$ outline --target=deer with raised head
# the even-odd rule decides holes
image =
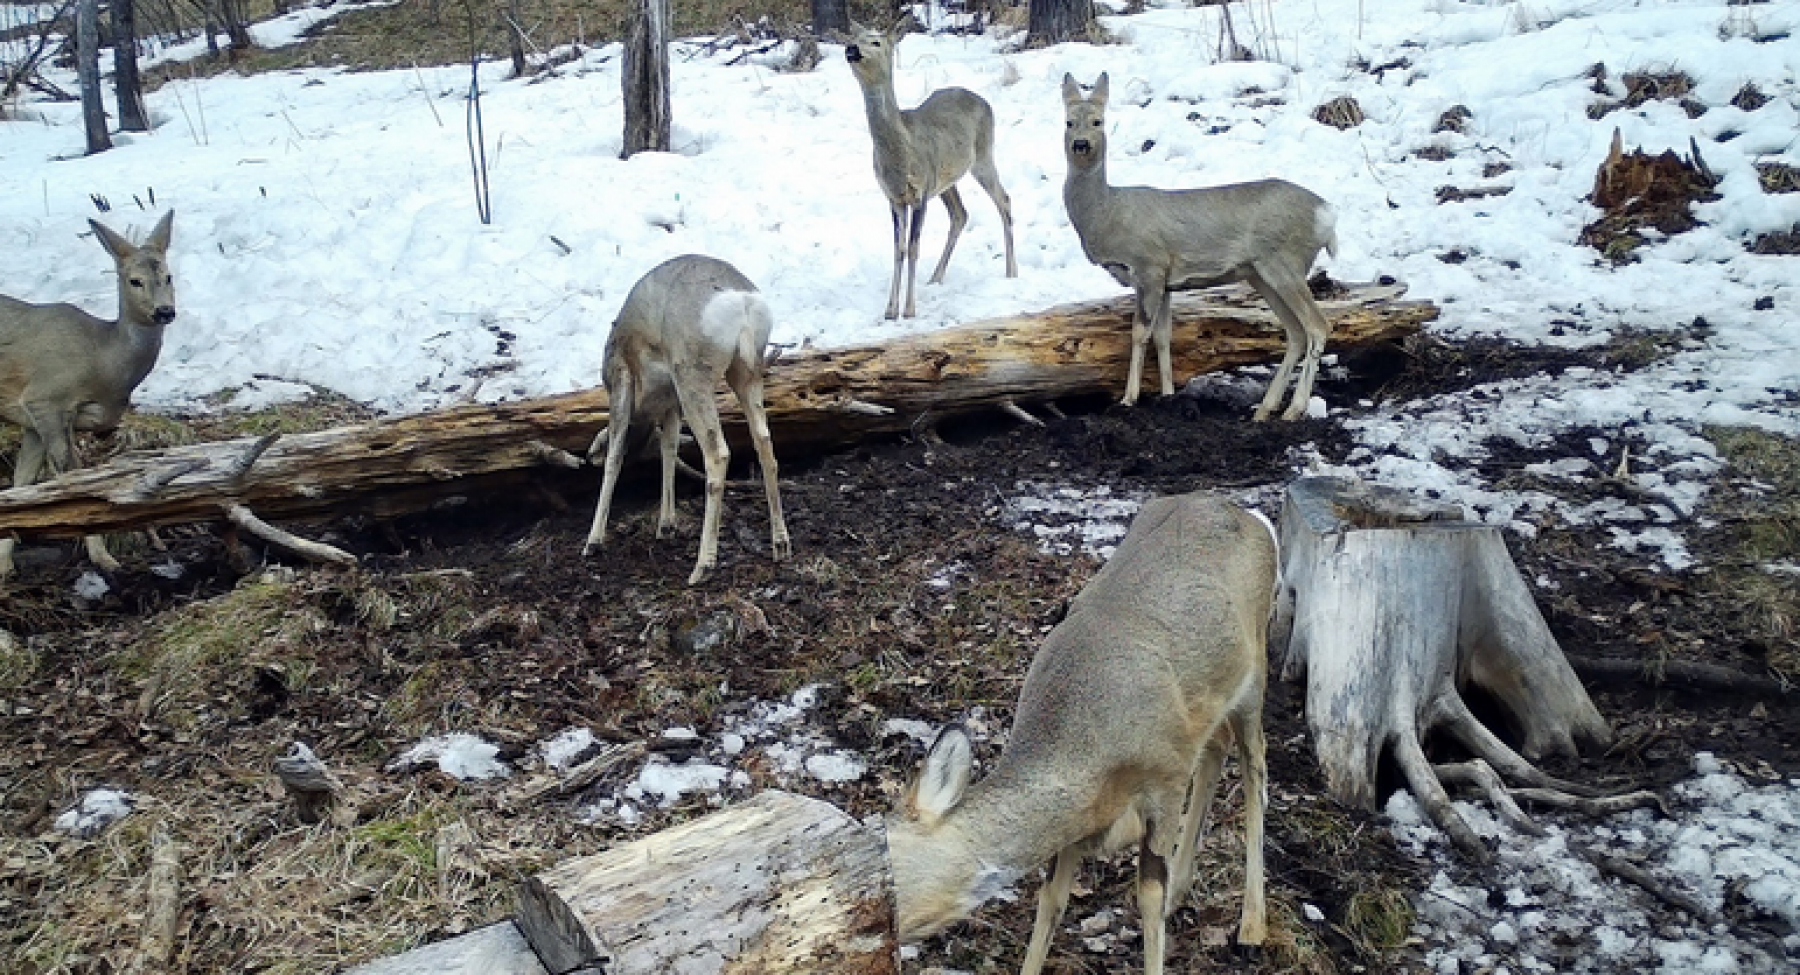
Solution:
[[[771,312],[755,286],[731,264],[706,256],[686,255],[668,260],[641,277],[628,294],[605,345],[603,375],[609,398],[609,422],[589,446],[590,463],[605,446],[603,483],[596,511],[582,555],[587,556],[604,543],[610,505],[626,455],[633,421],[642,419],[659,431],[662,462],[661,499],[656,534],[660,539],[675,522],[674,481],[681,423],[685,418],[702,452],[707,486],[699,557],[687,584],[699,584],[716,568],[720,518],[729,453],[714,395],[722,377],[733,390],[742,408],[763,475],[771,525],[773,556],[778,561],[791,555],[791,542],[784,520],[764,399],[765,352],[772,326]]]
[[[1244,782],[1245,890],[1237,942],[1246,947],[1262,945],[1266,934],[1262,846],[1267,773],[1260,713],[1266,678],[1266,636],[1277,580],[1276,543],[1268,522],[1214,495],[1191,494],[1146,502],[1113,556],[1075,598],[1030,665],[1004,751],[990,775],[971,786],[970,740],[954,725],[941,732],[898,810],[886,821],[901,940],[933,934],[1000,894],[1031,868],[1054,860],[1042,890],[1022,975],[1037,975],[1045,961],[1082,857],[1138,843],[1137,893],[1148,975],[1164,971],[1164,920],[1178,906],[1193,878],[1195,848],[1217,787],[1228,743],[1235,739]]]
[[[1107,182],[1105,112],[1110,80],[1102,73],[1088,97],[1067,73],[1062,86],[1066,118],[1064,145],[1068,168],[1064,188],[1064,204],[1089,260],[1135,291],[1131,360],[1122,405],[1133,405],[1139,395],[1147,339],[1155,338],[1163,396],[1174,394],[1170,362],[1171,292],[1245,281],[1264,297],[1285,330],[1285,354],[1253,417],[1260,422],[1277,410],[1297,363],[1301,369],[1283,420],[1304,417],[1330,326],[1311,294],[1306,275],[1321,249],[1336,254],[1335,210],[1321,198],[1299,185],[1277,179],[1183,190],[1112,186]]]
[[[163,216],[142,245],[136,245],[98,222],[88,221],[99,241],[113,257],[118,275],[118,319],[104,320],[67,303],[33,304],[0,295],[0,417],[22,428],[22,441],[14,466],[14,487],[28,486],[44,476],[57,476],[77,466],[72,437],[76,431],[110,432],[117,427],[133,392],[155,365],[166,327],[176,316],[174,287],[166,255],[171,236],[173,211]],[[120,568],[99,536],[88,536],[84,541],[90,561],[108,572]],[[12,574],[15,538],[0,539],[0,580]]]
[[[885,33],[858,27],[844,54],[861,88],[873,143],[875,175],[890,204],[893,228],[893,267],[885,318],[915,317],[914,287],[923,220],[930,200],[941,198],[951,221],[944,251],[928,283],[940,283],[967,218],[967,212],[955,184],[966,174],[972,174],[996,205],[1002,225],[1007,278],[1017,277],[1009,198],[999,179],[993,158],[994,118],[990,105],[976,93],[956,86],[935,91],[914,109],[901,110],[897,102],[893,77],[895,51],[910,21],[903,20]],[[902,274],[906,280],[904,309],[900,305]]]

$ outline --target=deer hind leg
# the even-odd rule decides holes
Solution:
[[[1165,939],[1165,917],[1168,909],[1169,847],[1166,822],[1160,816],[1146,816],[1138,857],[1137,896],[1143,933],[1145,975],[1163,975],[1166,950]]]
[[[1083,854],[1083,847],[1079,842],[1062,849],[1054,859],[1051,873],[1039,893],[1036,916],[1030,942],[1020,975],[1038,975],[1046,960],[1061,917],[1066,908],[1076,871]]]
[[[21,445],[15,458],[13,487],[24,487],[35,483],[43,467],[45,452],[44,441],[35,430],[28,426],[22,429]],[[0,539],[0,579],[9,578],[15,570],[13,555],[18,542],[15,538]]]
[[[1263,849],[1267,785],[1266,749],[1261,718],[1261,684],[1229,720],[1232,731],[1237,740],[1244,787],[1244,841],[1246,856],[1243,908],[1237,938],[1239,947],[1259,947],[1265,943],[1267,932]]]
[[[609,390],[610,400],[603,479],[594,517],[583,550],[583,557],[589,555],[604,543],[611,502],[624,461],[635,396],[635,378],[626,372],[616,388]],[[598,446],[600,438],[597,434],[593,445]]]
[[[928,280],[928,284],[941,283],[955,246],[967,222],[967,210],[955,186],[951,186],[942,193],[940,198],[949,212],[950,226],[944,250],[932,275]]]
[[[1003,234],[1007,278],[1017,278],[1010,198],[1001,184],[991,156],[991,151],[979,155],[971,168],[971,173],[993,201],[1000,216]]]
[[[792,555],[792,545],[784,518],[778,483],[778,466],[773,451],[764,399],[764,386],[762,378],[748,363],[757,359],[745,356],[745,351],[740,347],[738,359],[727,373],[727,381],[732,387],[746,416],[747,425],[763,476],[771,526],[772,557],[777,561],[785,560]]]
[[[911,318],[916,316],[915,290],[918,254],[926,208],[922,203],[910,209],[907,224],[905,251],[906,277],[905,302],[901,317]]]
[[[1287,408],[1281,418],[1292,422],[1304,416],[1330,327],[1311,295],[1303,274],[1283,264],[1272,262],[1256,267],[1247,278],[1265,299],[1284,326],[1286,345],[1283,359],[1252,419],[1266,420],[1279,404],[1296,363],[1300,363],[1300,372]]]
[[[718,541],[725,481],[729,462],[729,448],[724,436],[713,392],[717,376],[690,366],[676,370],[675,383],[681,409],[702,452],[706,477],[706,497],[699,555],[688,585],[695,585],[705,580],[717,566]]]
[[[661,487],[656,535],[658,539],[665,537],[666,532],[675,527],[677,521],[674,497],[674,484],[678,463],[678,452],[680,443],[681,415],[678,406],[671,405],[657,421],[661,462]]]

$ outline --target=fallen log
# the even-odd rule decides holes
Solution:
[[[552,974],[592,965],[610,975],[665,975],[672,972],[706,972],[715,975],[898,975],[898,958],[885,834],[863,826],[827,802],[770,790],[748,801],[600,854],[569,860],[527,880],[521,888],[517,924]]]
[[[512,920],[505,920],[458,936],[417,948],[401,954],[378,959],[345,971],[342,975],[550,975]]]
[[[386,517],[422,511],[451,499],[514,488],[573,465],[606,420],[606,392],[598,388],[564,395],[399,416],[307,434],[233,440],[130,453],[27,487],[0,491],[0,531],[63,537],[252,516],[262,521],[313,520],[349,514]],[[876,346],[805,352],[776,361],[768,370],[766,400],[777,453],[791,456],[924,426],[956,415],[1120,389],[1129,359],[1130,298],[1060,306],[1033,314],[904,336]],[[1283,333],[1264,302],[1244,288],[1180,294],[1175,301],[1174,367],[1184,376],[1274,359],[1283,351]],[[1402,339],[1438,314],[1429,302],[1399,300],[1403,286],[1369,284],[1320,305],[1333,324],[1333,351]],[[728,437],[740,455],[748,439],[734,397],[719,398]],[[337,558],[327,546],[314,557]]]

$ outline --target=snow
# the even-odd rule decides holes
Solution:
[[[102,787],[87,791],[77,804],[58,815],[51,824],[55,830],[82,839],[95,836],[116,821],[130,814],[138,801],[131,794],[117,789]]]
[[[180,316],[135,403],[150,412],[257,408],[329,389],[391,412],[550,394],[596,385],[608,324],[636,278],[667,257],[701,251],[736,263],[769,298],[780,346],[841,347],[1122,292],[1107,273],[1087,263],[1061,205],[1060,80],[1110,74],[1113,180],[1179,188],[1279,175],[1322,192],[1339,211],[1340,252],[1325,265],[1339,281],[1393,276],[1443,311],[1431,331],[1581,348],[1639,328],[1682,331],[1672,356],[1636,371],[1572,369],[1404,405],[1314,402],[1343,420],[1361,445],[1341,470],[1311,461],[1312,473],[1350,473],[1458,502],[1481,520],[1527,534],[1540,522],[1603,526],[1618,544],[1676,570],[1693,563],[1681,535],[1720,462],[1699,428],[1724,423],[1799,434],[1800,288],[1793,258],[1748,254],[1751,238],[1800,223],[1800,194],[1762,194],[1754,164],[1800,161],[1800,5],[1691,0],[1385,0],[1233,4],[1233,24],[1258,61],[1215,64],[1222,10],[1159,1],[1142,14],[1102,18],[1121,44],[1017,51],[1006,36],[911,35],[901,44],[897,85],[903,105],[947,84],[973,88],[995,107],[999,172],[1013,200],[1020,277],[1004,278],[998,222],[987,199],[970,187],[970,220],[942,286],[920,286],[917,320],[882,320],[889,270],[887,207],[873,181],[859,92],[834,45],[811,73],[772,71],[783,51],[742,63],[683,44],[672,65],[676,152],[620,159],[619,47],[596,48],[531,86],[485,64],[479,78],[494,223],[477,222],[463,124],[468,66],[360,73],[317,69],[175,81],[147,97],[156,131],[118,136],[115,150],[84,158],[79,104],[25,99],[0,127],[0,292],[113,312],[112,267],[86,235],[89,216],[140,235],[171,207]],[[1477,807],[1463,814],[1501,846],[1516,898],[1444,873],[1419,900],[1437,970],[1502,965],[1508,970],[1764,972],[1769,959],[1729,931],[1651,928],[1640,894],[1602,879],[1560,847],[1568,821],[1542,841],[1512,836]],[[1795,783],[1751,783],[1724,766],[1699,762],[1672,821],[1635,813],[1592,828],[1591,843],[1633,852],[1716,907],[1726,893],[1796,924]],[[748,788],[745,763],[763,763],[778,782],[825,789],[864,774],[862,760],[813,726],[816,691],[726,715],[722,731],[695,732],[691,764],[650,761],[624,791],[593,808],[630,826],[649,805],[694,792]],[[1637,263],[1613,267],[1574,238],[1597,213],[1584,201],[1616,126],[1627,148],[1687,151],[1692,139],[1722,180],[1697,229],[1644,247]],[[1108,553],[1140,500],[1093,485],[1019,484],[994,509],[996,523],[1034,532],[1054,551]],[[1644,498],[1576,506],[1536,491],[1496,489],[1477,470],[1491,439],[1535,448],[1576,429],[1597,430],[1589,463],[1555,463],[1539,473],[1565,479],[1628,476]],[[1619,97],[1627,70],[1685,70],[1703,116],[1662,100],[1589,119],[1590,105]],[[456,733],[422,742],[401,759],[473,778],[507,774],[494,745]],[[261,44],[284,43],[345,6],[303,9],[254,29]],[[1342,132],[1311,120],[1312,107],[1337,96],[1355,97],[1367,121]],[[1420,851],[1442,854],[1401,798],[1389,814]],[[1444,187],[1510,186],[1510,194],[1439,205]],[[561,737],[540,754],[554,768],[588,746]],[[942,248],[943,210],[927,216],[923,258]],[[1452,105],[1470,109],[1465,132],[1432,131]],[[1727,104],[1748,83],[1771,99],[1753,112]],[[153,50],[155,60],[193,56],[199,40]],[[5,7],[8,25],[43,16],[39,5]],[[1606,64],[1608,95],[1594,92],[1593,64]],[[895,725],[887,730],[929,741],[930,729]],[[1425,146],[1455,153],[1440,162],[1417,157]]]
[[[464,731],[432,736],[418,742],[391,762],[390,771],[403,771],[434,763],[445,774],[461,780],[477,780],[508,777],[511,770],[498,758],[499,747]]]

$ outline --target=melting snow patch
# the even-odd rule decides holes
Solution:
[[[567,729],[540,745],[540,754],[545,764],[551,768],[560,771],[566,769],[598,742],[590,730],[584,727]]]
[[[1109,557],[1124,535],[1131,520],[1147,495],[1137,492],[1115,495],[1111,487],[1103,485],[1087,488],[1020,481],[1015,488],[1019,495],[1007,500],[1001,518],[1010,529],[1032,532],[1038,539],[1041,551],[1065,556],[1077,551],[1103,558]]]
[[[660,798],[660,805],[666,808],[682,796],[692,792],[717,792],[722,788],[731,771],[719,765],[696,763],[678,766],[660,762],[646,763],[633,785],[626,788],[626,798],[637,799],[647,796],[654,796]]]
[[[73,585],[73,590],[79,598],[90,601],[96,601],[104,597],[110,590],[110,586],[102,575],[92,570],[82,572]]]
[[[1492,816],[1486,806],[1457,802],[1456,807],[1475,831],[1496,847],[1496,865],[1480,877],[1437,872],[1425,893],[1416,897],[1417,932],[1428,944],[1426,963],[1439,972],[1495,970],[1499,964],[1516,973],[1769,973],[1794,971],[1800,955],[1800,781],[1755,787],[1705,753],[1695,756],[1696,777],[1670,790],[1671,819],[1642,809],[1599,820],[1541,818],[1550,835],[1538,839],[1518,834]],[[1569,847],[1572,841],[1637,864],[1670,888],[1693,896],[1710,910],[1735,918],[1732,924],[1707,924],[1668,910],[1640,888],[1603,875]],[[1404,849],[1442,861],[1455,860],[1443,837],[1430,825],[1410,795],[1400,791],[1386,805],[1391,831]],[[1754,937],[1759,928],[1787,932],[1785,943],[1772,936]]]
[[[855,781],[861,778],[867,768],[866,763],[852,753],[841,749],[830,753],[816,753],[806,758],[805,767],[809,775],[823,782],[836,783]]]
[[[452,733],[422,740],[390,763],[389,771],[406,771],[435,762],[444,773],[460,780],[475,780],[506,777],[511,773],[506,765],[498,759],[499,747],[468,733]]]
[[[79,838],[89,838],[103,830],[112,823],[128,815],[134,807],[135,799],[129,793],[109,788],[97,788],[86,793],[77,805],[57,816],[52,825],[55,830]]]

